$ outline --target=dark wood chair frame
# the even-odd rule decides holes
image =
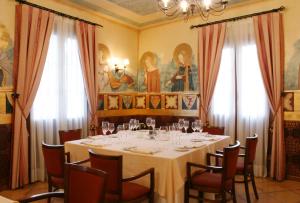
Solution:
[[[59,136],[60,144],[63,145],[64,144],[63,139],[64,133],[79,133],[80,136],[81,136],[82,132],[82,129],[76,129],[72,130],[63,131],[65,130],[59,130]],[[80,140],[81,137],[80,137],[79,137]]]
[[[136,180],[145,176],[148,175],[150,176],[150,190],[149,194],[145,197],[143,197],[133,201],[124,201],[127,202],[140,202],[144,200],[149,199],[149,203],[154,203],[154,194],[155,180],[154,176],[155,172],[154,168],[151,168],[131,177],[123,179],[122,174],[123,164],[123,160],[122,155],[118,156],[103,155],[95,153],[90,148],[89,150],[89,154],[95,157],[99,157],[100,159],[113,160],[117,161],[119,163],[118,170],[118,177],[120,177],[118,181],[119,182],[117,191],[115,191],[110,194],[117,195],[119,199],[117,202],[121,202],[122,192],[123,194],[122,187],[122,183],[125,182],[129,182],[135,180]],[[81,161],[75,162],[76,164],[80,164],[88,162],[90,162],[90,159],[89,159]]]
[[[255,182],[253,166],[253,163],[250,163],[249,158],[249,149],[248,144],[249,146],[250,142],[257,142],[258,140],[258,136],[255,132],[254,136],[246,138],[246,146],[240,146],[240,149],[244,150],[246,152],[242,154],[239,154],[239,157],[242,157],[244,160],[244,168],[243,173],[239,173],[239,171],[238,170],[237,175],[243,175],[243,180],[239,181],[240,180],[236,180],[235,183],[244,183],[246,195],[247,203],[250,203],[251,201],[250,196],[248,183],[251,182],[255,196],[255,197],[258,201],[259,198]],[[218,153],[224,153],[221,151],[215,151]]]
[[[58,198],[63,198],[65,203],[71,203],[69,200],[69,196],[71,195],[69,191],[69,177],[70,171],[73,168],[79,171],[80,171],[95,175],[100,176],[104,179],[104,184],[103,191],[100,192],[102,193],[101,195],[102,199],[100,199],[99,203],[104,203],[105,191],[107,183],[107,174],[103,171],[96,169],[84,166],[82,166],[74,164],[67,163],[66,165],[65,163],[65,169],[66,183],[64,187],[64,192],[50,192],[34,195],[29,198],[23,199],[24,200],[19,200],[20,203],[27,203],[55,197]]]
[[[62,151],[61,156],[63,156],[62,159],[66,161],[66,163],[70,163],[70,154],[69,152],[65,153],[64,150],[64,145],[52,145],[46,144],[43,142],[42,141],[42,146],[43,148],[54,149],[60,150]],[[56,174],[51,174],[51,172],[47,171],[48,181],[48,192],[50,192],[55,191],[59,189],[63,189],[64,188],[57,187],[53,185],[52,181],[52,177],[64,179],[64,174],[63,174],[60,176],[54,175]],[[48,203],[50,202],[50,199],[48,199]],[[54,190],[52,190],[53,188],[54,186]]]
[[[220,166],[215,166],[211,165],[211,158],[214,157],[217,161],[217,158],[222,159],[226,162],[226,155],[224,158],[223,154],[219,154],[207,153],[207,165],[198,164],[189,162],[188,161],[186,167],[187,175],[187,179],[185,183],[184,196],[184,203],[188,203],[189,202],[189,198],[193,198],[198,199],[199,203],[201,203],[205,200],[204,196],[204,192],[212,193],[216,193],[214,191],[210,191],[207,187],[201,187],[192,184],[192,167],[197,168],[206,169],[202,172],[208,172],[221,173],[226,174],[228,168],[224,168]],[[227,201],[226,196],[226,192],[228,192],[231,194],[233,202],[236,203],[236,197],[234,179],[233,177],[232,182],[232,186],[231,191],[226,191],[225,186],[226,180],[224,175],[222,175],[221,192],[221,198],[222,198],[221,202],[223,203]],[[240,144],[238,140],[235,145],[230,146],[224,148],[225,152],[235,150]],[[188,191],[191,189],[198,190],[198,196],[193,195]]]

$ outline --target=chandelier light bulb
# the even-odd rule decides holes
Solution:
[[[162,0],[164,8],[167,8],[170,0]]]
[[[209,9],[211,5],[211,0],[203,0],[203,3],[207,11],[208,9],[209,11]]]
[[[182,0],[180,3],[180,7],[181,7],[183,13],[186,13],[188,9],[189,5],[187,1],[186,0]]]

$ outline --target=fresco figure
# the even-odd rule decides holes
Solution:
[[[108,48],[108,47],[103,44],[98,44],[98,54],[97,59],[98,57],[97,72],[97,86],[98,92],[110,92],[111,90],[110,86],[109,73],[109,69],[108,60],[110,56],[110,52]]]
[[[101,44],[98,44],[98,51],[97,56],[98,60],[97,69],[97,91],[100,92],[126,91],[129,88],[134,88],[135,83],[132,77],[124,72],[126,71],[124,70],[120,70],[116,72],[115,69],[111,70],[109,63],[108,65],[108,60],[110,57],[110,52],[107,46],[103,44],[99,43]]]
[[[195,90],[193,82],[193,75],[191,69],[192,55],[192,51],[191,47],[187,44],[184,43],[179,45],[175,48],[173,55],[173,60],[175,63],[177,67],[177,71],[176,72],[169,81],[166,82],[166,86],[173,85],[171,86],[171,90],[172,92],[183,91],[190,91]]]
[[[13,53],[13,48],[12,41],[7,30],[6,29],[4,25],[0,24],[0,86],[12,86],[12,73]]]
[[[144,53],[141,59],[141,65],[144,70],[144,84],[147,88],[147,92],[160,92],[160,72],[158,68],[157,67],[157,57],[154,53],[150,52],[145,52],[147,53]]]

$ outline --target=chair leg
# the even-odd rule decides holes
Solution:
[[[247,203],[251,203],[249,191],[248,182],[248,175],[245,174],[244,177],[245,191],[246,193]]]
[[[235,183],[233,179],[232,192],[231,190],[232,193],[233,203],[237,203],[236,196],[235,187]]]
[[[184,193],[184,203],[189,203],[189,186],[187,181],[185,182]]]
[[[200,191],[198,193],[198,203],[203,203],[204,201],[203,202],[204,194],[204,193]]]
[[[226,203],[226,191],[223,191],[221,195],[222,196],[221,203]]]
[[[250,175],[253,188],[256,199],[258,200],[259,198],[256,187],[254,175],[253,171],[251,171]]]
[[[48,179],[48,192],[52,192],[52,184]],[[47,199],[47,203],[51,203],[51,199],[50,197]]]

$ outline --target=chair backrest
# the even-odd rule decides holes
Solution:
[[[223,182],[224,182],[230,179],[233,179],[236,173],[236,169],[238,157],[239,153],[240,143],[239,141],[236,141],[236,144],[231,146],[227,147],[224,148],[223,159],[222,166],[223,164],[223,175],[222,173],[223,178]]]
[[[62,178],[64,177],[64,166],[65,160],[64,145],[50,145],[43,143],[42,144],[42,148],[44,159],[45,164],[48,176],[52,176]]]
[[[90,159],[91,167],[94,168],[104,171],[107,173],[108,184],[107,185],[107,192],[112,194],[121,195],[122,193],[122,156],[113,156],[97,154],[95,153],[91,150],[89,150]]]
[[[210,126],[208,127],[203,127],[203,132],[208,132],[209,134],[216,135],[224,135],[224,127],[218,127]]]
[[[65,203],[81,203],[85,202],[92,203],[103,203],[104,201],[106,187],[107,181],[107,174],[103,171],[97,169],[91,168],[85,166],[73,164],[65,164],[65,190],[64,188],[65,196]]]
[[[76,140],[81,139],[81,137],[82,129],[74,129],[76,130],[72,130],[64,131],[60,130],[59,133],[60,144],[63,144],[68,141]]]
[[[245,163],[246,165],[250,164],[254,164],[253,163],[255,159],[256,152],[256,148],[258,141],[258,135],[256,134],[255,133],[253,137],[247,137],[246,140],[246,144],[245,159]]]

